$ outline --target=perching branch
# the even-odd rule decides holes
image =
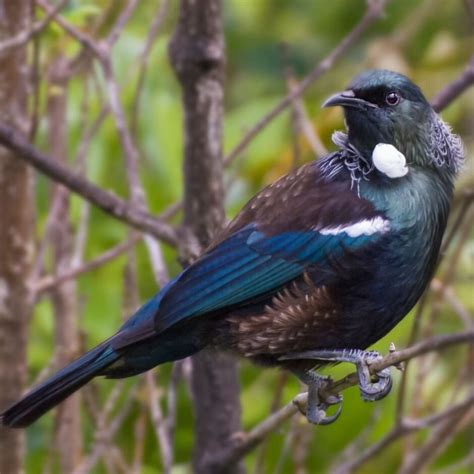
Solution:
[[[239,442],[226,452],[215,457],[214,462],[219,465],[224,465],[234,462],[247,454],[270,434],[276,430],[288,419],[298,412],[298,405],[304,405],[307,401],[307,393],[301,393],[290,402],[247,433],[241,436]],[[388,367],[393,366],[430,352],[443,350],[454,345],[474,342],[474,330],[435,337],[421,342],[409,348],[391,353],[371,365],[370,369],[373,374]],[[358,375],[354,372],[337,381],[330,382],[322,393],[324,397],[337,394],[346,389],[358,384]],[[431,424],[439,418],[435,418],[428,423],[416,422],[420,429]],[[464,402],[460,405],[464,406],[468,402]]]

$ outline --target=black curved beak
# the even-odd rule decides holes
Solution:
[[[352,90],[347,90],[336,94],[328,98],[322,105],[322,107],[330,107],[337,106],[357,108],[360,109],[377,108],[377,105],[360,98],[356,97]]]

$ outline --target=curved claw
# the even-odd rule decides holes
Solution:
[[[377,373],[376,376],[377,380],[373,383],[370,379],[367,383],[364,378],[360,378],[360,383],[359,385],[362,398],[367,401],[377,401],[383,398],[389,394],[391,390],[392,386],[392,379],[390,374],[390,370],[387,368]]]
[[[338,395],[339,396],[331,396],[324,402],[319,404],[313,409],[307,409],[307,406],[303,406],[302,404],[295,400],[294,403],[297,407],[301,414],[305,416],[310,423],[317,425],[328,425],[336,421],[339,417],[342,411],[342,396]],[[334,405],[338,405],[336,412],[332,415],[327,416],[326,411],[328,407]]]
[[[342,411],[342,397],[339,402],[336,412],[332,415],[328,416],[326,414],[325,408],[325,403],[321,404],[318,408],[318,418],[315,420],[309,418],[309,412],[307,416],[308,421],[314,424],[323,425],[328,425],[336,421],[339,417]],[[334,403],[331,404],[334,405]]]
[[[365,401],[376,401],[382,399],[391,391],[392,385],[392,380],[389,368],[384,369],[371,376],[369,367],[371,363],[381,358],[380,354],[373,352],[370,353],[366,353],[366,356],[360,358],[356,364],[359,377],[359,385],[361,396]]]
[[[324,349],[304,352],[285,354],[279,360],[300,359],[312,359],[319,362],[349,362],[356,365],[358,374],[361,397],[366,401],[376,401],[382,399],[391,391],[392,381],[389,368],[384,369],[373,375],[370,370],[370,364],[383,358],[378,352],[355,349]],[[306,415],[309,422],[316,424],[330,424],[338,418],[342,409],[342,398],[331,395],[324,399],[324,393],[320,394],[319,389],[323,389],[328,379],[310,371],[300,373],[295,372],[302,382],[308,385],[308,400],[306,412],[299,407],[301,412]],[[328,417],[325,411],[329,405],[340,405],[334,415]]]

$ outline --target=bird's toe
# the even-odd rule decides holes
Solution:
[[[359,385],[362,398],[367,401],[377,401],[383,398],[389,394],[391,390],[392,386],[392,380],[389,368],[387,368],[375,374],[375,380],[371,380],[367,382],[365,379],[361,379]]]

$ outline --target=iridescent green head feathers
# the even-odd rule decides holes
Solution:
[[[358,150],[367,160],[371,160],[374,148],[380,143],[394,145],[406,158],[408,163],[413,166],[434,168],[454,175],[459,169],[463,160],[463,151],[461,141],[438,116],[427,101],[420,89],[405,76],[395,72],[384,70],[369,70],[356,77],[349,85],[347,90],[333,96],[326,101],[324,106],[343,106],[348,132],[349,143]]]

